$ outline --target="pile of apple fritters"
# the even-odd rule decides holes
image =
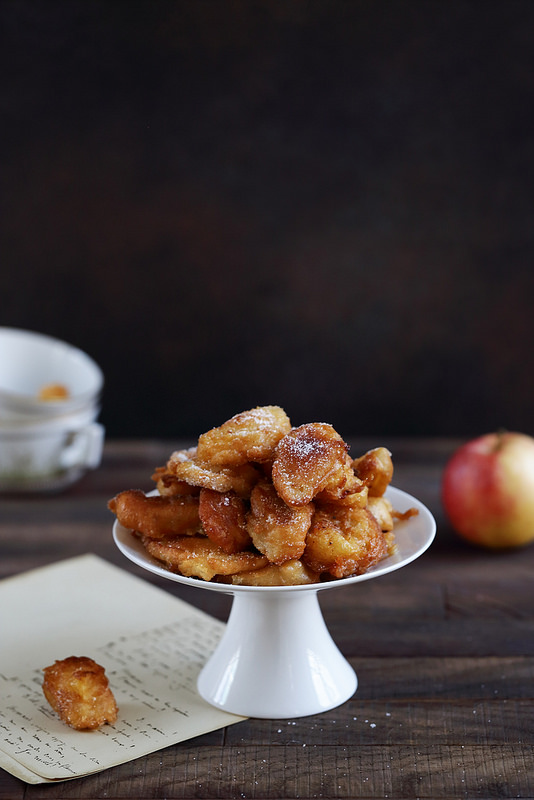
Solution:
[[[399,517],[384,494],[394,472],[390,452],[381,446],[352,460],[346,443],[329,423],[311,423],[293,427],[285,411],[280,406],[263,406],[239,413],[220,426],[201,434],[195,447],[172,453],[166,465],[158,468],[152,477],[159,493],[147,495],[139,490],[122,491],[107,504],[120,523],[140,538],[147,552],[170,570],[185,576],[239,585],[267,586],[304,584],[358,575],[394,551],[394,518]]]

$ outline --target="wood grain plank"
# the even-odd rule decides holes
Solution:
[[[369,700],[412,699],[416,698],[433,699],[440,697],[453,700],[464,700],[468,699],[487,700],[498,698],[531,699],[534,682],[534,659],[530,657],[508,657],[494,656],[469,658],[460,657],[430,658],[419,657],[405,658],[388,657],[384,658],[354,658],[349,660],[357,673],[359,684],[355,698]]]
[[[0,770],[0,800],[23,800],[26,789],[26,785],[8,773],[1,769]]]
[[[449,618],[457,617],[463,619],[473,617],[479,620],[490,619],[499,619],[506,625],[517,620],[532,620],[534,613],[534,602],[532,596],[532,575],[515,574],[513,578],[509,574],[495,578],[479,577],[475,582],[469,583],[448,581],[444,589],[446,597],[447,614]],[[521,566],[525,570],[526,564]]]
[[[376,580],[366,581],[342,588],[329,590],[319,596],[321,608],[326,619],[342,624],[345,619],[357,620],[396,619],[442,619],[446,617],[445,591],[442,585],[434,581],[420,580],[413,582],[399,572]]]
[[[351,657],[404,656],[416,655],[440,657],[461,656],[534,656],[534,620],[513,620],[504,625],[500,620],[460,619],[453,621],[428,620],[394,623],[377,618],[376,621],[355,621],[351,623],[328,620],[327,625],[334,640],[344,654]]]
[[[246,745],[252,741],[259,744],[317,746],[407,745],[425,746],[430,740],[434,744],[474,746],[498,744],[534,745],[534,711],[530,700],[481,700],[464,701],[448,700],[390,701],[386,702],[358,701],[354,699],[342,709],[307,720],[281,720],[268,723],[250,719],[227,731],[227,743]]]
[[[247,746],[220,749],[210,748],[194,751],[187,748],[169,748],[154,758],[140,759],[102,774],[55,786],[28,786],[26,800],[85,800],[104,797],[108,800],[199,797],[204,798],[275,798],[389,798],[422,798],[481,797],[488,799],[507,797],[532,797],[534,793],[534,753],[532,747],[521,745],[448,746],[428,743],[424,745],[396,745],[332,746],[328,747],[296,745],[276,746],[251,744]]]

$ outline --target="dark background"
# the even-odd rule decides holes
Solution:
[[[45,332],[78,345],[98,360],[107,378],[102,416],[109,436],[193,436],[248,407],[268,403],[284,405],[293,422],[330,421],[343,435],[473,435],[502,427],[534,434],[533,107],[534,71],[534,2],[530,0],[353,0],[200,0],[150,1],[2,0],[0,169],[2,174],[0,324]]]

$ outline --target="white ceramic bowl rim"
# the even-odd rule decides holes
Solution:
[[[412,562],[425,552],[433,541],[436,531],[435,519],[426,506],[414,497],[399,489],[389,486],[386,495],[398,511],[403,512],[411,508],[417,508],[418,515],[396,524],[397,553],[387,557],[363,574],[317,583],[293,585],[260,586],[234,585],[205,581],[171,572],[160,562],[150,556],[139,541],[115,519],[113,526],[113,538],[120,551],[135,564],[163,578],[203,590],[216,591],[226,594],[253,593],[269,594],[305,592],[315,592],[338,588],[378,577],[401,568]],[[158,493],[153,490],[150,494]]]
[[[56,436],[58,432],[74,432],[97,419],[100,411],[100,405],[92,404],[79,409],[75,409],[63,414],[58,414],[45,417],[38,417],[29,415],[15,419],[0,419],[0,442],[31,439],[50,436]]]
[[[22,414],[27,413],[43,416],[68,413],[98,399],[103,387],[104,379],[102,371],[93,359],[81,349],[66,342],[48,335],[16,328],[0,327],[0,405],[7,410]],[[36,398],[37,390],[46,383],[59,382],[69,386],[69,376],[75,376],[82,390],[74,390],[70,398],[60,401],[43,403]],[[19,350],[16,358],[11,357],[11,352],[15,347]]]

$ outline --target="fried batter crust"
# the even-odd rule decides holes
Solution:
[[[386,497],[370,497],[368,501],[368,509],[373,516],[374,516],[383,532],[388,532],[392,531],[394,527],[394,523],[392,514],[393,510],[391,502]]]
[[[248,517],[248,529],[255,547],[268,558],[270,562],[276,565],[280,565],[288,561],[300,558],[304,551],[307,533],[310,526],[314,508],[312,503],[293,508],[287,505],[278,495],[272,483],[266,480],[261,480],[254,488],[251,493],[250,502],[251,509]]]
[[[168,569],[188,577],[197,577],[209,581],[219,575],[223,576],[250,570],[260,569],[268,564],[268,559],[259,554],[249,551],[233,554],[226,553],[212,542],[205,536],[179,536],[161,540],[155,540],[144,537],[142,541],[148,553],[165,564]]]
[[[251,463],[229,466],[216,466],[198,459],[195,452],[187,451],[176,451],[171,456],[167,465],[168,471],[178,479],[186,482],[190,485],[222,492],[234,491],[241,496],[248,496],[252,488],[260,477],[258,470]]]
[[[276,446],[281,438],[291,430],[291,423],[285,411],[278,406],[262,406],[237,414],[223,424],[204,433],[199,437],[197,455],[198,459],[216,466],[240,465],[249,462],[263,462],[271,460]]]
[[[393,473],[393,463],[390,451],[384,447],[379,447],[371,450],[359,457],[353,460],[352,464],[355,474],[368,486],[369,496],[374,497],[382,496],[385,492],[392,479]]]
[[[220,493],[209,489],[201,489],[199,501],[199,514],[203,530],[212,542],[217,545],[225,552],[230,554],[240,552],[251,546],[252,542],[246,524],[247,511],[244,501],[233,492]]]
[[[314,499],[315,506],[320,506],[324,504],[329,505],[339,505],[363,508],[367,506],[369,498],[368,493],[368,488],[356,476],[353,480],[357,483],[350,483],[351,489],[339,492],[337,497],[335,491],[329,491],[319,492]]]
[[[156,487],[160,495],[164,496],[171,495],[198,495],[200,491],[199,487],[192,486],[183,480],[179,480],[176,476],[168,471],[167,466],[159,466],[154,472],[151,479],[156,483]]]
[[[114,724],[118,715],[118,708],[103,667],[90,658],[86,657],[71,656],[62,660],[58,660],[52,665],[44,668],[43,692],[48,702],[66,724],[78,730],[94,730],[106,723]]]
[[[235,585],[264,586],[297,585],[315,583],[319,582],[319,576],[307,567],[299,560],[290,560],[281,565],[270,564],[262,569],[242,573],[232,576],[231,583]]]
[[[375,518],[367,509],[339,506],[333,506],[328,509],[323,508],[315,512],[307,538],[305,551],[301,560],[312,570],[319,573],[327,572],[335,578],[342,578],[363,573],[387,554],[386,540]]]
[[[168,496],[147,496],[140,490],[126,490],[117,495],[109,501],[108,506],[111,511],[116,514],[118,520],[125,528],[137,531],[148,537],[158,539],[168,536],[183,534],[192,534],[199,531],[200,525],[198,497],[188,495]]]
[[[331,425],[324,423],[309,423],[294,429],[280,440],[276,450],[276,455],[272,469],[272,481],[279,495],[289,506],[299,506],[311,502],[319,492],[330,492],[336,498],[355,490],[355,478],[350,461],[347,457],[348,446]]]

